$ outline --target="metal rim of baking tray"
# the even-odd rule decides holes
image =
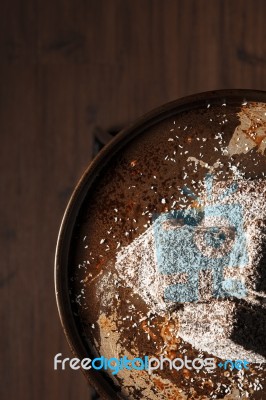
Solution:
[[[229,89],[227,90],[218,90],[200,93],[188,96],[168,103],[155,109],[141,117],[117,134],[99,153],[88,166],[75,188],[67,206],[63,217],[59,232],[56,248],[54,278],[55,276],[55,288],[57,305],[62,326],[68,342],[74,356],[80,359],[92,357],[92,354],[88,354],[76,325],[69,296],[68,283],[68,264],[69,248],[73,230],[77,216],[84,199],[101,170],[116,154],[120,150],[148,128],[159,122],[164,120],[181,112],[190,110],[211,104],[221,105],[225,102],[232,105],[240,105],[243,101],[252,102],[266,102],[266,92],[257,90],[247,89]],[[84,374],[89,382],[103,399],[120,399],[119,391],[115,389],[115,385],[110,383],[110,381],[97,371],[91,370],[87,371],[82,370]]]

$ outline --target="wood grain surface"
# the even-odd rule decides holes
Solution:
[[[0,163],[1,171],[0,224],[1,246],[0,282],[0,336],[0,399],[40,400],[45,399],[90,399],[89,388],[80,372],[67,370],[62,372],[53,370],[53,356],[59,352],[71,356],[60,324],[54,295],[53,266],[57,235],[61,219],[71,191],[92,157],[93,129],[97,126],[107,129],[125,125],[147,111],[166,102],[195,92],[225,88],[250,88],[266,90],[266,30],[265,26],[266,4],[264,0],[251,1],[235,0],[56,0],[2,0],[0,15]]]

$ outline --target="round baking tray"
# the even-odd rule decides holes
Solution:
[[[186,97],[180,99],[166,104],[146,114],[117,134],[100,152],[90,164],[76,186],[65,211],[59,233],[56,250],[55,263],[55,287],[57,304],[62,325],[69,345],[74,355],[80,359],[88,357],[93,358],[92,354],[89,354],[75,320],[69,294],[69,284],[68,280],[69,268],[69,253],[72,234],[76,219],[85,197],[89,194],[92,185],[96,180],[101,171],[116,154],[130,142],[143,133],[148,128],[170,117],[185,111],[191,110],[201,107],[206,107],[207,103],[221,105],[225,100],[227,104],[238,105],[243,101],[266,102],[266,93],[262,91],[239,89],[232,90],[221,90],[201,93]],[[112,382],[105,375],[93,370],[83,371],[89,382],[103,399],[116,399],[120,398],[119,392]]]

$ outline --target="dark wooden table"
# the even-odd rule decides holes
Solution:
[[[53,371],[53,356],[60,351],[67,357],[70,353],[59,320],[54,296],[53,265],[57,234],[62,216],[70,194],[92,156],[93,130],[96,125],[108,129],[124,125],[154,107],[179,97],[201,91],[223,88],[245,88],[266,89],[266,30],[265,25],[266,1],[202,0],[177,1],[173,0],[38,0],[2,0],[0,11],[0,148],[1,184],[0,211],[1,219],[0,310],[1,334],[0,400],[89,399],[89,390],[80,372],[66,370],[62,372]]]

